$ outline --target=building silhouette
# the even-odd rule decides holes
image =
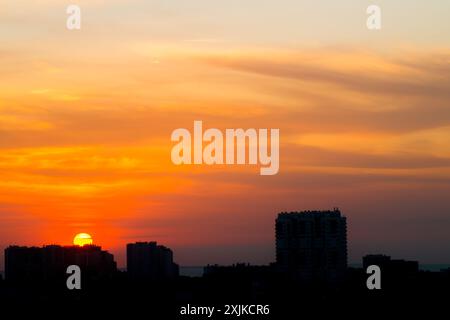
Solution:
[[[178,276],[178,266],[173,261],[173,254],[171,250],[154,242],[138,242],[127,245],[128,272],[118,271],[112,255],[97,246],[65,247],[54,245],[42,247],[28,247],[10,246],[5,250],[6,280],[0,281],[0,305],[4,311],[6,305],[16,312],[21,309],[52,311],[58,307],[82,317],[96,309],[105,319],[110,313],[114,317],[120,309],[131,318],[137,318],[146,312],[156,319],[171,319],[179,315],[181,305],[220,305],[224,303],[256,305],[260,303],[270,305],[270,319],[286,319],[297,318],[310,313],[316,316],[334,316],[341,311],[345,317],[353,307],[359,316],[361,308],[372,312],[381,306],[387,308],[380,313],[381,317],[396,308],[403,313],[413,306],[430,306],[427,312],[437,305],[446,306],[450,284],[450,269],[439,272],[420,271],[416,261],[395,260],[386,255],[368,255],[363,258],[363,266],[378,265],[381,269],[381,290],[369,290],[366,285],[369,275],[362,267],[347,267],[346,218],[336,209],[329,211],[309,211],[278,214],[276,221],[276,264],[258,266],[240,263],[230,266],[210,265],[206,266],[202,277]],[[66,268],[71,264],[79,265],[82,270],[82,284],[82,290],[68,290]]]
[[[324,211],[308,211],[285,213],[280,213],[276,221],[276,260],[278,268],[282,271],[290,274],[300,281],[319,281],[332,282],[342,280],[345,275],[347,264],[347,236],[346,219],[336,207],[334,210]]]
[[[137,242],[133,243],[127,244],[127,273],[131,279],[144,279],[149,280],[168,279],[176,277],[179,275],[179,266],[173,262],[173,254],[172,250],[164,246],[158,245],[157,242]]]
[[[380,254],[371,254],[363,257],[363,269],[367,269],[371,265],[376,265],[380,268],[382,273],[386,276],[399,279],[407,277],[416,275],[419,271],[419,265],[418,261],[410,261],[399,259],[393,259],[389,256]]]
[[[82,271],[83,279],[88,280],[110,278],[117,270],[116,263],[112,254],[102,250],[100,246],[88,245],[82,247],[78,246],[70,246],[48,245],[41,247],[10,246],[5,249],[5,276],[6,280],[14,282],[25,282],[29,283],[43,281],[49,282],[61,280],[67,276],[66,271],[68,266],[73,265],[78,265]]]

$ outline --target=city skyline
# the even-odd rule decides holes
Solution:
[[[332,283],[339,279],[344,279],[349,268],[347,246],[347,219],[337,207],[330,210],[313,210],[277,213],[274,228],[276,257],[266,267],[276,266],[278,271],[294,275],[300,281],[307,281],[316,277],[326,279]],[[40,276],[52,278],[52,273],[62,273],[67,266],[75,263],[83,265],[83,269],[97,266],[105,272],[105,276],[109,276],[111,272],[120,271],[113,255],[99,245],[94,243],[91,235],[84,233],[76,234],[71,245],[49,244],[40,247],[36,246],[9,245],[4,251],[6,276],[8,280],[22,281],[34,274]],[[174,279],[180,275],[179,266],[175,261],[173,250],[153,240],[141,241],[126,244],[126,271],[131,280],[144,279],[151,281]],[[361,258],[364,269],[370,265],[369,261],[386,266],[391,262],[419,270],[419,265],[417,261],[391,260],[390,256],[378,253],[367,253]],[[232,263],[231,267],[251,266],[246,262],[241,261]],[[214,263],[201,267],[208,269],[207,273],[220,265]],[[36,267],[39,260],[42,268]]]
[[[313,262],[319,258],[320,264],[327,265],[327,260],[333,271],[335,267],[342,273],[347,267],[363,265],[366,258],[372,256],[377,259],[381,257],[383,263],[390,255],[378,251],[366,252],[356,261],[348,261],[347,230],[347,221],[346,216],[342,215],[340,209],[335,207],[331,210],[308,210],[302,211],[280,212],[275,220],[274,229],[275,234],[274,259],[258,265],[270,265],[275,263],[284,271],[299,267],[308,268],[308,274],[314,269]],[[132,264],[131,272],[143,274],[142,267],[153,270],[149,262],[154,260],[143,260],[142,255],[147,249],[156,252],[161,251],[161,255],[170,257],[170,261],[174,261],[174,255],[171,249],[159,244],[153,239],[124,244],[127,265],[117,265],[118,269],[130,271],[128,265]],[[44,249],[56,250],[54,248],[73,250],[77,248],[90,250],[92,248],[100,250],[102,246],[96,243],[91,235],[85,233],[81,233],[74,236],[72,244],[45,244],[41,246],[27,246],[14,243],[8,245],[5,249],[5,256],[10,250],[33,249],[39,250]],[[217,260],[201,265],[185,265],[181,267],[193,267],[218,266]],[[236,260],[224,265],[232,266],[249,263],[249,259],[245,260]],[[312,247],[308,250],[315,248],[322,248],[316,253],[304,250],[306,244]],[[436,264],[444,269],[450,264]],[[295,239],[285,243],[286,236]],[[323,254],[327,252],[324,257],[316,256]],[[117,263],[112,253],[112,260]],[[138,267],[138,263],[144,263],[143,265]],[[413,261],[418,265],[422,265],[421,263]],[[319,240],[314,240],[317,236]]]
[[[348,305],[348,301],[369,307],[376,301],[384,308],[392,304],[409,305],[440,304],[447,300],[450,277],[450,267],[429,271],[420,269],[417,261],[395,259],[383,254],[367,254],[362,259],[362,266],[347,266],[347,221],[338,208],[331,210],[320,210],[293,212],[282,212],[277,215],[274,227],[276,254],[276,261],[267,265],[255,265],[241,263],[225,266],[217,264],[204,266],[201,274],[182,274],[171,249],[154,241],[127,243],[127,270],[118,269],[113,255],[100,247],[83,241],[93,238],[86,234],[77,234],[72,246],[51,245],[40,247],[28,247],[10,246],[4,251],[6,264],[5,277],[0,277],[0,302],[14,309],[16,301],[28,307],[45,304],[47,315],[54,306],[72,306],[72,312],[82,313],[96,305],[104,315],[109,311],[126,310],[128,314],[137,310],[151,310],[152,314],[164,314],[165,318],[177,315],[200,314],[210,317],[221,314],[230,315],[232,311],[236,315],[271,315],[270,319],[285,319],[287,315],[299,314],[299,302],[302,314],[311,309],[317,314],[317,308],[321,306],[335,314],[338,306]],[[227,304],[224,299],[247,302],[252,304]]]

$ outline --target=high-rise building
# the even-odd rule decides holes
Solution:
[[[172,278],[178,276],[179,272],[179,266],[173,262],[173,251],[166,247],[159,245],[155,242],[137,242],[135,243],[127,244],[127,272],[132,279],[145,279],[152,280]]]
[[[277,266],[285,272],[288,272],[300,280],[305,281],[323,281],[327,282],[340,281],[344,277],[347,266],[347,237],[346,218],[342,216],[339,209],[335,208],[334,210],[322,211],[308,211],[285,213],[280,213],[276,221],[276,254]]]
[[[69,246],[49,245],[42,247],[33,247],[11,246],[5,249],[5,276],[6,280],[11,281],[33,282],[40,281],[58,281],[67,277],[66,271],[68,266],[73,265],[78,265],[82,271],[83,279],[87,280],[94,279],[99,279],[111,277],[117,270],[113,255],[103,250],[99,246],[91,245],[81,247],[77,246]]]

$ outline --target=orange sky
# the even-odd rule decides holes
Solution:
[[[450,263],[449,201],[450,181],[450,50],[438,45],[407,45],[376,50],[356,45],[247,45],[208,41],[138,40],[135,33],[127,43],[89,34],[63,35],[46,34],[42,45],[35,39],[29,43],[6,41],[0,48],[0,248],[10,244],[39,245],[52,243],[69,244],[76,233],[89,232],[96,243],[115,253],[120,265],[124,265],[124,251],[127,241],[156,240],[173,248],[177,262],[187,265],[244,261],[266,263],[274,259],[274,220],[279,211],[341,207],[349,222],[350,259],[357,262],[362,254],[377,252],[429,262]],[[193,120],[202,120],[205,128],[280,128],[280,173],[275,176],[259,176],[259,166],[176,167],[170,161],[171,131],[182,126],[192,130]],[[22,30],[15,28],[20,39]]]

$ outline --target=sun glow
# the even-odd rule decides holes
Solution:
[[[89,234],[85,233],[80,233],[76,235],[73,240],[73,244],[81,247],[85,245],[90,245],[93,243],[93,239],[92,238]]]

